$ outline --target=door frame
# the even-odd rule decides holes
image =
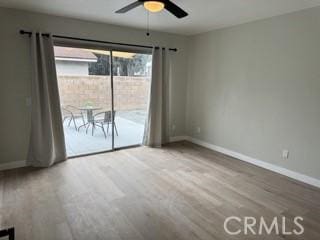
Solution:
[[[152,55],[152,49],[145,49],[129,47],[125,47],[121,46],[117,47],[113,46],[107,46],[99,44],[100,43],[94,44],[90,43],[90,46],[86,41],[81,42],[77,41],[78,42],[62,41],[60,40],[56,42],[54,40],[54,46],[66,47],[75,48],[98,49],[110,52],[110,75],[111,107],[112,130],[111,149],[100,151],[70,156],[67,156],[68,159],[94,155],[100,154],[117,151],[127,149],[141,147],[143,143],[139,144],[135,144],[121,147],[115,147],[114,135],[115,129],[115,120],[113,115],[114,113],[114,77],[113,68],[114,70],[113,61],[113,52],[129,52],[141,54],[147,54]]]

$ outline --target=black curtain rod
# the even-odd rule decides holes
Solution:
[[[68,36],[56,35],[52,35],[53,37],[58,38],[73,40],[78,40],[82,41],[99,43],[116,45],[132,47],[138,47],[152,49],[153,47],[153,46],[138,45],[134,44],[129,44],[113,42],[97,40],[88,39],[72,37]],[[26,34],[30,36],[32,33],[33,32],[22,30],[20,30],[20,34]],[[170,52],[171,51],[177,52],[177,48],[169,48]],[[46,33],[41,34],[44,36],[50,36],[48,35],[50,34]],[[159,47],[155,47],[155,48],[159,49]]]

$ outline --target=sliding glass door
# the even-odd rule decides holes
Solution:
[[[120,148],[138,145],[142,143],[146,113],[146,109],[150,84],[151,66],[151,56],[148,54],[143,54],[131,52],[124,52],[98,48],[87,48],[55,46],[55,57],[60,97],[67,154],[70,157],[108,151]]]
[[[61,107],[63,120],[64,131],[67,153],[68,156],[74,156],[98,152],[107,151],[112,149],[112,139],[103,127],[103,120],[106,113],[111,110],[112,105],[110,71],[111,67],[110,62],[110,51],[102,51],[94,48],[90,49],[85,48],[65,47],[55,46],[55,58]]]
[[[115,119],[114,144],[115,148],[121,148],[141,144],[143,139],[145,121],[146,117],[148,97],[150,85],[151,71],[151,54],[143,54],[131,52],[127,52],[113,51],[113,79],[114,99]]]

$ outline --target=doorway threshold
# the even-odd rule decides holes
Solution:
[[[67,157],[67,159],[72,159],[84,157],[96,155],[102,154],[109,153],[117,151],[121,151],[122,150],[136,148],[144,146],[141,144],[136,144],[138,145],[134,145],[122,147],[117,148],[104,151],[95,152],[84,154],[75,155]]]

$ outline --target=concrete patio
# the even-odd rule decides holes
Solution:
[[[102,151],[111,150],[112,138],[111,132],[111,128],[109,129],[109,133],[107,133],[107,138],[105,138],[102,129],[98,127],[95,128],[94,134],[92,137],[91,126],[86,134],[86,128],[82,128],[77,132],[72,122],[70,126],[68,126],[68,121],[65,121],[64,126],[64,130],[67,153],[68,156],[74,156]],[[145,113],[141,111],[132,111],[128,112],[119,112],[115,119],[116,126],[118,130],[118,137],[115,133],[115,148],[141,144],[143,138]],[[78,127],[82,124],[82,120],[78,119],[76,121]],[[107,125],[105,125],[105,129],[107,132]]]

